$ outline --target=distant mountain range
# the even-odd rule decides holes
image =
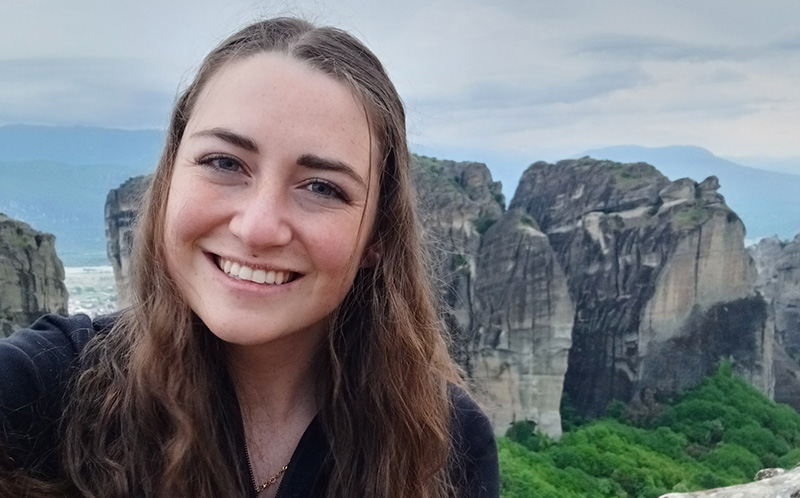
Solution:
[[[800,156],[784,158],[774,158],[758,156],[740,156],[736,157],[723,157],[732,162],[745,166],[766,170],[792,174],[796,175],[800,175]]]
[[[55,234],[57,252],[67,266],[107,265],[103,214],[105,199],[109,191],[131,177],[153,172],[164,138],[161,130],[129,130],[83,127],[54,127],[23,125],[0,126],[0,212],[31,224],[35,229]],[[800,176],[751,168],[715,156],[707,150],[696,147],[649,148],[634,146],[621,146],[587,151],[581,154],[623,162],[649,162],[671,179],[689,177],[699,181],[710,175],[718,175],[727,202],[744,221],[751,239],[774,234],[788,240],[800,231]],[[760,158],[762,164],[785,167],[788,163]],[[519,164],[520,175],[525,164]]]
[[[800,175],[770,171],[744,166],[716,156],[706,149],[690,146],[676,146],[653,148],[629,145],[589,150],[577,155],[623,162],[648,162],[672,180],[687,177],[699,182],[712,175],[718,176],[721,185],[720,193],[724,195],[727,203],[744,221],[748,239],[753,239],[776,235],[784,239],[793,238],[800,230]],[[772,159],[772,165],[783,164],[785,168],[787,163]],[[767,159],[761,158],[762,165],[768,163]]]
[[[109,191],[131,177],[153,172],[163,141],[163,132],[156,130],[123,130],[85,127],[54,127],[14,125],[0,127],[0,212],[26,222],[37,230],[55,234],[57,254],[67,266],[88,266],[108,264],[104,223],[104,202]]]
[[[164,140],[164,132],[160,130],[127,130],[92,127],[66,127],[23,125],[9,125],[0,127],[0,159],[5,162],[31,161],[45,161],[73,165],[155,165]]]

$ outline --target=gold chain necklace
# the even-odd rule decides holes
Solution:
[[[277,482],[280,478],[286,471],[288,468],[288,464],[283,466],[281,470],[259,486],[256,486],[255,489],[256,494],[259,494]]]

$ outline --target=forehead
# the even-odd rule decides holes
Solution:
[[[194,104],[184,137],[205,127],[228,128],[252,137],[258,141],[269,142],[276,133],[294,133],[296,137],[306,139],[308,147],[319,147],[341,152],[345,149],[351,154],[359,149],[364,153],[368,164],[375,164],[380,153],[368,116],[367,107],[351,86],[303,62],[284,54],[267,52],[227,62],[215,72],[200,91]]]

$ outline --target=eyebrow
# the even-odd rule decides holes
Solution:
[[[297,164],[314,170],[332,171],[342,173],[359,183],[362,187],[366,188],[366,184],[359,174],[349,165],[344,162],[332,159],[322,157],[312,154],[303,154],[297,159]]]
[[[297,164],[313,170],[330,171],[342,173],[351,178],[366,189],[366,184],[359,174],[347,163],[337,160],[326,158],[313,154],[303,154],[297,159]],[[232,145],[253,153],[259,153],[259,149],[255,141],[248,137],[223,128],[216,127],[211,129],[198,131],[192,134],[192,137],[201,136],[212,137],[220,139]]]
[[[257,154],[259,151],[258,147],[255,141],[250,138],[223,128],[211,128],[213,129],[199,131],[193,134],[192,137],[201,136],[215,137],[237,147]]]

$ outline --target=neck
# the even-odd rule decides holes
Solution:
[[[311,420],[318,409],[315,396],[317,373],[312,364],[313,360],[322,341],[319,334],[299,334],[260,345],[228,345],[228,361],[244,417],[260,424],[279,425],[289,420],[298,418]]]
[[[289,461],[299,441],[318,410],[316,393],[317,373],[313,366],[313,360],[322,342],[320,333],[299,333],[259,345],[241,345],[227,344],[227,359],[241,409],[246,448],[254,481],[253,485],[257,488],[279,472]],[[278,488],[273,486],[263,492],[260,497],[274,496]]]

